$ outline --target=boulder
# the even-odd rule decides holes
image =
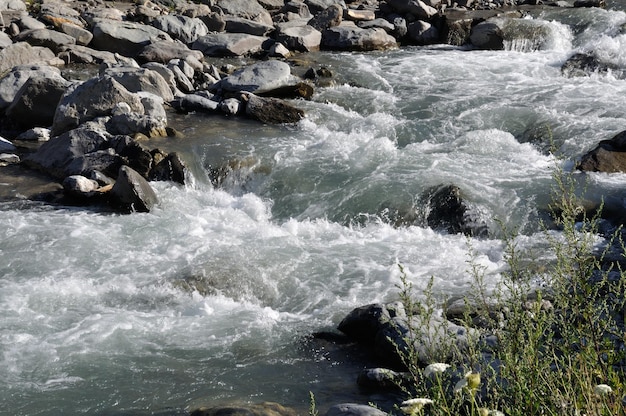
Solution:
[[[226,24],[224,16],[218,13],[209,13],[211,14],[201,16],[199,17],[205,24],[209,32],[222,32],[225,30]]]
[[[344,22],[340,25],[322,31],[322,41],[321,45],[323,49],[346,51],[362,51],[383,50],[397,47],[396,39],[385,32],[385,30],[377,28],[369,29],[361,29],[352,22]]]
[[[62,185],[65,191],[75,196],[86,197],[90,196],[94,192],[100,187],[97,181],[93,180],[81,175],[71,175],[63,180]]]
[[[446,13],[443,25],[443,39],[446,44],[457,46],[461,46],[470,43],[470,37],[472,28],[474,21],[473,19],[462,16],[455,18]]]
[[[174,100],[171,104],[176,110],[183,113],[200,111],[201,112],[215,112],[218,108],[219,102],[214,100],[201,94],[187,94]]]
[[[322,12],[330,7],[334,7],[336,6],[340,7],[342,11],[346,8],[346,2],[343,0],[305,0],[304,2],[312,13],[315,14]]]
[[[39,11],[39,18],[43,21],[57,28],[63,23],[71,23],[80,27],[85,27],[85,22],[78,11],[69,6],[57,1],[52,1],[48,2],[42,2]]]
[[[395,31],[395,27],[392,23],[385,19],[381,18],[377,18],[372,20],[362,21],[357,22],[357,26],[364,29],[375,28],[380,28],[384,29],[387,33],[392,33]]]
[[[4,10],[25,11],[27,10],[26,5],[22,0],[0,0],[0,11]]]
[[[419,45],[426,45],[435,44],[440,42],[440,37],[438,29],[433,25],[431,23],[420,20],[415,21],[408,26],[408,34],[410,38],[414,42]]]
[[[2,167],[6,166],[20,163],[21,161],[20,157],[18,155],[11,153],[0,153],[0,167]]]
[[[362,404],[350,403],[344,403],[331,406],[326,413],[325,416],[384,416],[389,414],[385,412],[372,406]]]
[[[462,197],[460,187],[453,185],[442,185],[433,187],[425,191],[420,200],[425,207],[426,217],[426,225],[436,230],[442,230],[452,234],[457,233],[461,233],[473,236],[485,236],[488,232],[488,227],[479,219],[474,216],[466,202]]]
[[[479,49],[500,50],[504,48],[503,26],[505,22],[501,19],[490,19],[480,23],[472,28],[470,35],[470,41],[473,46]]]
[[[104,77],[98,76],[69,88],[61,99],[55,113],[52,129],[52,135],[58,135],[76,127],[87,121],[104,116],[109,116],[113,108],[119,103],[125,103],[129,105],[132,111],[141,114],[145,112],[139,96],[130,92],[121,84],[111,77]]]
[[[350,9],[346,9],[344,13],[345,19],[357,22],[362,21],[373,21],[376,17],[375,12],[372,10],[363,9],[365,10]]]
[[[273,25],[272,17],[268,11],[256,0],[218,0],[217,5],[225,14],[236,16],[262,23],[269,26]]]
[[[33,46],[40,46],[48,48],[57,54],[65,45],[71,45],[76,43],[76,39],[73,37],[55,30],[45,29],[34,29],[21,32],[15,39],[17,42],[26,42]]]
[[[222,79],[212,87],[212,91],[238,92],[243,91],[257,94],[269,91],[288,85],[293,84],[295,79],[291,74],[290,66],[284,62],[276,60],[269,60],[260,62],[245,67]]]
[[[123,63],[127,63],[129,58],[125,58],[116,53],[96,50],[86,46],[78,45],[70,45],[63,48],[63,50],[57,55],[67,64],[77,63],[94,64],[118,65]]]
[[[407,13],[412,15],[419,19],[424,19],[428,20],[437,15],[438,11],[433,7],[420,0],[387,0],[387,3],[400,14],[404,14]]]
[[[125,20],[126,16],[126,12],[122,11],[121,8],[105,7],[90,7],[83,10],[81,16],[87,24],[92,28],[96,22],[100,20],[109,20],[120,21]]]
[[[177,89],[176,78],[173,72],[167,66],[162,63],[154,62],[149,62],[141,66],[142,67],[158,73],[162,76],[165,81],[170,88],[170,89],[175,97],[178,91]]]
[[[73,160],[86,154],[107,148],[109,144],[110,137],[102,127],[94,123],[88,123],[76,129],[70,130],[49,140],[41,145],[37,151],[30,155],[25,159],[25,163],[30,166],[40,170],[54,177],[62,179],[71,175],[67,169],[70,164]]]
[[[308,24],[312,27],[320,31],[333,27],[337,26],[341,24],[343,19],[343,8],[338,5],[333,5],[316,14],[313,18],[308,21]]]
[[[178,65],[169,64],[167,68],[171,70],[176,82],[176,86],[184,93],[190,93],[194,91],[194,86],[192,81]]]
[[[171,37],[166,33],[154,27],[126,21],[102,20],[97,20],[94,25],[92,45],[97,49],[118,53],[125,56],[133,57],[139,54],[145,46],[151,43],[159,41],[172,41]]]
[[[0,31],[0,49],[3,49],[9,46],[13,43],[13,41],[9,35],[2,31]],[[0,23],[1,25],[1,21],[0,19]]]
[[[301,1],[288,1],[281,7],[280,12],[284,17],[285,20],[289,20],[310,19],[313,17],[307,5]]]
[[[59,30],[63,33],[70,36],[75,39],[75,43],[81,45],[85,46],[89,44],[93,38],[93,34],[88,30],[78,26],[72,23],[62,22],[60,26]]]
[[[29,129],[19,134],[16,138],[16,140],[25,141],[38,141],[42,142],[50,140],[50,131],[48,128],[38,127],[34,127],[36,128]]]
[[[150,173],[150,180],[157,181],[169,181],[184,185],[188,174],[187,168],[180,157],[175,151],[162,158],[157,162],[156,157],[154,157],[155,165]]]
[[[301,52],[307,52],[319,50],[321,42],[322,36],[321,32],[311,26],[308,25],[304,26],[289,27],[282,30],[276,35],[276,40],[284,45],[289,49]]]
[[[239,33],[211,33],[196,40],[190,48],[201,51],[204,55],[217,57],[248,56],[256,54],[263,50],[263,44],[270,38]]]
[[[458,325],[437,316],[426,317],[415,315],[407,318],[397,317],[384,324],[377,334],[375,342],[375,350],[381,358],[394,365],[406,368],[405,358],[411,356],[418,360],[420,364],[425,365],[435,362],[447,362],[456,351],[462,353],[467,350],[472,342],[478,339],[478,331]]]
[[[24,15],[16,22],[21,31],[33,30],[38,29],[45,29],[46,25],[39,20],[29,15]]]
[[[144,47],[137,57],[138,60],[142,62],[156,62],[165,64],[174,59],[185,59],[188,57],[193,57],[197,59],[202,59],[204,55],[200,51],[191,49],[183,43],[177,42],[159,41],[157,42],[151,43]]]
[[[45,78],[62,81],[64,81],[58,68],[47,65],[39,64],[33,65],[22,65],[14,67],[9,73],[0,78],[0,110],[6,109],[14,100],[22,86],[32,77]]]
[[[122,157],[126,164],[138,173],[145,178],[148,178],[154,164],[153,156],[150,151],[144,148],[139,141],[132,138],[126,135],[121,135],[113,138],[110,143],[113,150]],[[117,169],[114,174],[115,176],[117,173]]]
[[[400,302],[387,304],[372,304],[359,307],[352,310],[339,324],[337,328],[349,337],[359,342],[373,345],[377,334],[384,324],[396,317],[406,317],[405,311],[403,306]]]
[[[240,17],[234,16],[224,16],[225,24],[225,31],[232,33],[244,33],[257,36],[265,36],[274,30],[274,26]]]
[[[243,105],[241,101],[237,99],[233,98],[223,99],[219,104],[219,109],[224,113],[228,115],[236,115],[240,113],[243,109]]]
[[[58,65],[64,63],[59,59],[55,55],[49,48],[43,47],[34,47],[25,42],[16,42],[18,43],[13,43],[0,51],[0,74],[3,74],[18,65],[31,65],[35,64]]]
[[[119,170],[116,181],[111,190],[111,194],[115,201],[124,211],[131,212],[150,212],[158,202],[158,197],[148,182],[138,173],[128,166],[122,166]]]
[[[18,125],[29,128],[34,127],[46,127],[52,125],[54,118],[55,110],[61,98],[71,83],[60,77],[49,78],[45,76],[31,76],[24,84],[17,93],[15,98],[10,106],[6,109],[6,115],[12,119]]]
[[[98,150],[83,154],[71,160],[63,172],[68,175],[74,175],[91,176],[95,172],[100,172],[105,175],[115,177],[120,167],[126,164],[126,161],[111,148],[105,148],[107,149]]]
[[[132,93],[146,92],[157,95],[165,101],[170,101],[174,98],[170,87],[163,77],[158,72],[150,70],[146,68],[120,67],[112,67],[104,70],[102,76],[106,78],[112,78],[120,84],[127,90]]]
[[[603,172],[607,173],[626,172],[626,130],[619,133],[610,139],[601,141],[595,148],[583,155],[577,165],[577,169],[590,172]]]
[[[242,100],[246,102],[245,114],[252,118],[267,124],[287,124],[296,123],[304,117],[304,112],[297,108],[280,99],[260,97],[249,93],[242,95]]]
[[[171,14],[159,16],[152,21],[152,25],[158,29],[169,34],[172,38],[177,39],[186,44],[190,44],[200,37],[208,34],[208,28],[202,20],[198,18],[192,18],[180,15],[175,15]]]
[[[10,141],[5,139],[2,137],[0,137],[0,153],[4,153],[15,152],[17,149]]]

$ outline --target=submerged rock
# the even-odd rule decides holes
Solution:
[[[580,161],[577,165],[577,169],[584,171],[612,173],[621,172],[626,172],[626,130],[619,133],[610,139],[601,141],[596,147],[581,157]]]
[[[189,416],[296,416],[299,414],[293,409],[287,408],[277,403],[269,402],[263,402],[263,403],[248,405],[238,405],[218,407],[202,407],[191,411]]]
[[[242,100],[246,102],[245,109],[245,113],[252,118],[267,124],[290,124],[299,122],[304,116],[304,112],[301,110],[284,101],[276,98],[270,98],[260,97],[250,93],[242,95]]]
[[[372,406],[362,404],[350,403],[344,403],[342,404],[338,404],[330,407],[325,415],[328,416],[385,416],[389,414]]]
[[[129,212],[150,212],[158,202],[158,198],[149,183],[138,173],[128,166],[122,166],[119,170],[115,184],[111,190],[111,194],[115,199],[116,203],[123,209]]]
[[[428,226],[434,229],[442,229],[450,233],[461,233],[473,236],[485,236],[488,232],[488,227],[478,216],[472,213],[462,196],[461,190],[458,186],[452,185],[441,185],[429,189],[421,196],[426,212],[425,219]]]

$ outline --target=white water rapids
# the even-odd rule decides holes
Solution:
[[[311,332],[332,328],[355,306],[397,299],[400,263],[419,292],[432,276],[437,296],[464,294],[469,287],[468,254],[471,249],[492,284],[505,266],[498,222],[520,230],[519,247],[530,250],[543,244],[543,235],[537,223],[549,202],[554,166],[571,167],[574,160],[599,142],[625,129],[626,81],[609,73],[577,78],[564,78],[559,68],[574,52],[596,51],[604,60],[626,68],[625,12],[609,8],[547,13],[534,18],[548,36],[539,44],[531,40],[510,42],[506,51],[471,51],[442,46],[371,53],[320,53],[306,57],[334,71],[337,85],[318,89],[312,101],[297,103],[308,115],[298,126],[264,126],[248,121],[193,115],[172,117],[172,121],[187,137],[165,145],[179,151],[195,175],[192,184],[182,187],[167,183],[154,184],[161,204],[150,214],[116,215],[12,203],[0,203],[0,415],[128,414],[132,411],[159,412],[220,403],[274,401],[306,410],[310,391],[315,393],[321,408],[345,399],[369,401],[354,385],[358,360],[314,348],[304,340]],[[460,187],[467,202],[492,231],[489,238],[466,238],[421,226],[395,227],[385,220],[387,209],[416,205],[419,195],[432,186],[451,183]],[[228,179],[221,189],[212,188],[206,170],[231,159],[252,160],[249,175]],[[621,201],[626,175],[589,175],[590,192]],[[548,142],[528,142],[536,130],[552,137],[562,161],[547,153]]]

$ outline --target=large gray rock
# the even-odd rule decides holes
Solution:
[[[269,39],[264,37],[238,33],[211,33],[196,40],[190,48],[201,51],[204,55],[218,57],[246,56],[255,54],[261,51],[264,43]]]
[[[253,94],[248,93],[243,95],[243,99],[246,103],[245,114],[252,118],[267,124],[291,124],[299,122],[304,116],[304,112],[297,108],[280,99],[260,97]]]
[[[60,25],[59,29],[61,32],[74,38],[77,44],[85,46],[89,44],[93,38],[93,34],[88,30],[71,23],[64,22]]]
[[[330,50],[353,51],[362,51],[383,50],[397,47],[396,39],[392,36],[387,34],[385,30],[377,28],[369,29],[361,29],[352,22],[344,22],[340,25],[322,31],[322,48]]]
[[[145,46],[151,43],[164,40],[168,41],[172,41],[171,37],[166,33],[154,27],[126,21],[123,22],[110,20],[97,20],[94,25],[92,45],[97,49],[118,53],[125,56],[133,57],[140,53]]]
[[[30,166],[38,169],[54,177],[62,179],[73,174],[68,171],[69,165],[77,158],[89,153],[104,149],[108,147],[110,137],[102,127],[91,123],[87,123],[79,128],[71,130],[53,138],[42,144],[36,152],[30,155],[25,159],[25,163]]]
[[[306,26],[290,27],[280,31],[276,36],[277,41],[285,45],[288,49],[303,52],[307,52],[319,50],[322,36],[321,32],[311,26],[307,25]]]
[[[59,27],[63,23],[71,23],[80,27],[85,27],[86,25],[79,12],[70,6],[58,1],[51,1],[49,2],[42,2],[40,6],[39,17],[41,20],[55,27]]]
[[[387,3],[393,7],[397,11],[402,14],[407,13],[411,14],[417,18],[426,19],[430,19],[435,16],[439,12],[435,8],[420,0],[388,0]]]
[[[270,60],[257,63],[243,68],[224,78],[214,85],[212,89],[233,92],[245,91],[257,94],[273,90],[294,83],[294,78],[291,74],[290,66],[284,62],[276,60]]]
[[[15,67],[0,79],[0,110],[6,109],[14,100],[18,92],[30,77],[39,77],[59,80],[63,80],[60,70],[58,68],[47,65],[21,65]]]
[[[131,62],[131,58],[126,58],[118,54],[112,52],[96,50],[86,46],[80,45],[71,45],[65,47],[58,55],[65,63],[70,64],[82,63],[89,64],[106,64],[111,66],[123,64],[129,65]]]
[[[178,183],[182,185],[186,183],[186,179],[188,175],[188,171],[187,168],[180,157],[175,151],[167,155],[162,159],[158,161],[150,173],[150,180],[157,181],[168,181]]]
[[[372,304],[359,307],[352,310],[339,324],[337,329],[356,341],[373,345],[379,330],[388,322],[393,318],[400,317],[406,317],[406,313],[402,304],[398,302],[387,304]]]
[[[71,83],[60,77],[49,78],[44,76],[31,76],[17,93],[15,99],[6,111],[6,115],[19,125],[26,128],[50,126],[53,122],[55,110],[61,98]]]
[[[109,177],[114,177],[117,175],[119,168],[125,164],[125,160],[112,149],[107,147],[106,149],[93,151],[76,157],[69,162],[64,172],[68,175],[75,175],[90,176],[94,175],[94,172],[99,172]]]
[[[21,65],[43,64],[50,65],[59,65],[64,63],[56,57],[54,53],[49,48],[41,47],[34,47],[25,42],[18,42],[10,45],[0,51],[0,74],[4,73],[16,66]]]
[[[0,0],[0,11],[4,10],[25,11],[27,10],[26,5],[23,1],[19,0]]]
[[[124,210],[130,212],[150,212],[158,202],[157,196],[150,184],[141,175],[131,168],[127,166],[122,166],[119,170],[115,184],[111,190],[111,194],[115,199],[117,204]]]
[[[170,87],[164,78],[158,72],[145,68],[119,67],[112,67],[105,70],[102,76],[112,78],[121,84],[131,93],[146,92],[154,94],[166,101],[170,101],[174,98]]]
[[[308,7],[310,11],[314,14],[316,14],[328,8],[336,5],[340,7],[342,10],[347,8],[345,0],[305,0],[304,2]]]
[[[27,42],[32,46],[38,46],[47,47],[55,53],[58,53],[64,46],[71,45],[76,43],[76,39],[73,37],[55,30],[45,29],[35,29],[23,31],[16,37],[16,41]]]
[[[185,44],[177,42],[160,41],[158,42],[152,43],[143,48],[143,49],[136,58],[142,62],[156,62],[165,64],[174,59],[184,59],[191,57],[200,60],[204,57],[203,53],[197,50],[192,50]]]
[[[132,111],[141,114],[145,112],[139,96],[130,92],[116,80],[110,77],[95,77],[71,87],[62,98],[56,110],[52,127],[52,134],[57,135],[77,127],[85,122],[99,117],[111,115],[112,109],[119,103],[125,103],[129,105]]]
[[[267,25],[274,25],[270,14],[264,7],[259,4],[257,0],[219,0],[217,5],[224,13],[263,23]]]
[[[225,24],[225,31],[232,33],[244,33],[252,35],[261,36],[265,36],[274,30],[274,26],[259,22],[235,16],[224,16]]]
[[[505,22],[505,20],[498,18],[492,18],[478,24],[473,27],[470,34],[470,41],[473,46],[479,49],[494,50],[500,50],[504,48],[504,34],[503,29]]]
[[[13,43],[13,41],[9,35],[8,35],[4,32],[0,31],[0,49],[3,49],[9,46]],[[1,20],[0,22],[1,24]]]
[[[433,25],[431,23],[420,20],[415,21],[408,26],[408,32],[409,36],[416,44],[421,45],[428,45],[438,43],[440,42],[440,35],[438,29]]]
[[[203,95],[199,94],[187,94],[177,98],[171,103],[174,108],[179,111],[184,113],[200,111],[201,112],[209,112],[209,113],[217,111],[219,106],[219,102]]]
[[[39,20],[29,15],[24,15],[16,22],[21,31],[31,30],[38,29],[42,29],[47,28],[45,24]]]
[[[192,18],[180,15],[161,15],[152,21],[152,25],[158,29],[169,34],[172,38],[177,39],[186,44],[192,43],[193,42],[200,37],[208,34],[208,28],[200,18]]]

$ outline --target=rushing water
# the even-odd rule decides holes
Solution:
[[[299,103],[308,117],[296,126],[262,126],[253,122],[195,115],[172,116],[171,120],[187,137],[156,144],[180,151],[195,176],[192,184],[182,187],[167,183],[155,183],[161,205],[149,214],[121,215],[11,203],[0,204],[0,415],[114,414],[132,411],[161,411],[222,403],[275,401],[306,410],[309,390],[314,392],[321,408],[344,400],[369,401],[354,385],[359,361],[306,340],[309,333],[334,327],[354,306],[396,299],[400,263],[418,290],[432,277],[437,295],[462,294],[468,287],[467,261],[470,247],[492,283],[504,267],[498,222],[521,230],[520,247],[529,249],[543,244],[537,223],[549,201],[553,167],[562,164],[568,170],[577,156],[625,128],[626,82],[610,73],[569,79],[560,74],[560,65],[576,51],[599,51],[604,60],[626,68],[625,12],[617,10],[583,9],[535,16],[534,23],[543,28],[544,40],[510,41],[507,51],[470,51],[449,47],[409,48],[381,53],[321,53],[305,57],[333,69],[336,85],[318,89],[312,101]],[[490,237],[470,239],[417,225],[395,228],[387,218],[391,211],[420,206],[419,195],[431,186],[451,183],[460,187],[473,212],[491,228]],[[589,175],[592,194],[612,196],[620,204],[624,175]],[[207,171],[229,160],[243,161],[243,167],[214,190]],[[546,151],[551,138],[565,162],[558,161]]]

